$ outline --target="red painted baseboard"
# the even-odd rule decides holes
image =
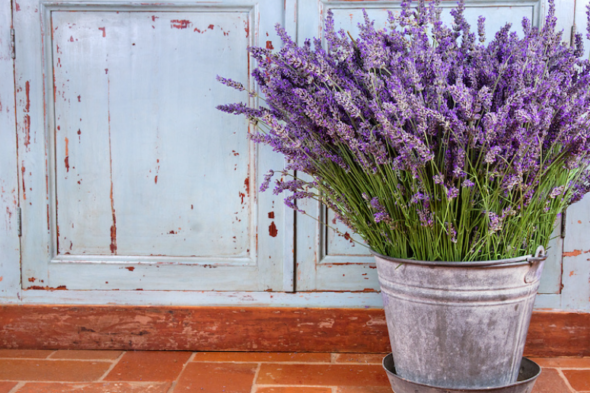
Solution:
[[[389,344],[383,310],[343,309],[196,307],[74,306],[26,306],[10,305],[0,307],[0,348],[158,350],[332,352],[388,352]],[[590,313],[550,312],[541,311],[533,313],[525,353],[529,356],[590,356]]]

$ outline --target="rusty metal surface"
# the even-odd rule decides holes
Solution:
[[[463,263],[408,261],[375,254],[392,350],[397,372],[400,377],[419,383],[450,389],[469,389],[506,386],[516,381],[535,299],[541,276],[545,259],[543,247],[539,247],[536,257],[529,256],[499,261]]]

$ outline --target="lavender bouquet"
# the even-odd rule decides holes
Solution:
[[[342,31],[335,31],[332,14],[328,14],[325,24],[325,47],[319,38],[298,47],[280,26],[275,27],[285,46],[277,52],[257,47],[249,49],[259,65],[252,73],[260,92],[249,92],[250,96],[259,96],[266,106],[253,109],[241,103],[218,106],[221,111],[246,116],[255,127],[250,139],[268,145],[285,156],[287,164],[274,188],[274,194],[290,191],[284,202],[297,210],[296,201],[305,197],[319,201],[334,211],[337,218],[359,235],[371,249],[386,256],[421,260],[468,261],[500,259],[532,254],[538,245],[547,246],[557,216],[589,191],[590,62],[583,57],[583,36],[576,33],[573,47],[562,43],[561,32],[556,32],[555,4],[552,0],[542,28],[533,27],[526,17],[522,22],[522,39],[507,24],[486,45],[484,18],[480,16],[476,33],[465,20],[463,0],[451,13],[455,22],[449,27],[440,22],[441,9],[438,3],[419,1],[415,9],[405,0],[399,15],[389,14],[390,29],[377,30],[366,14],[357,39]],[[246,90],[241,83],[219,77],[220,82],[240,90]],[[274,173],[270,170],[260,189],[266,191]]]

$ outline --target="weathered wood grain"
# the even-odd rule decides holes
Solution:
[[[389,343],[383,310],[329,308],[317,309],[295,308],[173,307],[69,306],[2,306],[0,310],[0,348],[68,349],[172,350],[215,351],[278,351],[301,352],[368,352],[377,353],[389,351]],[[525,352],[530,356],[590,356],[590,314],[557,312],[536,312],[533,317]]]

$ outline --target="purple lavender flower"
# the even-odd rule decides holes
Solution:
[[[454,251],[449,260],[521,255],[547,243],[556,215],[590,191],[590,70],[590,61],[583,58],[583,35],[577,34],[571,47],[562,43],[561,33],[556,32],[555,1],[548,0],[548,12],[542,27],[533,26],[532,21],[524,17],[520,35],[508,23],[486,41],[485,17],[479,17],[476,31],[466,22],[464,0],[451,13],[453,25],[447,26],[440,19],[442,10],[437,2],[412,8],[411,0],[403,0],[399,15],[389,14],[390,29],[378,30],[366,14],[354,40],[344,31],[336,31],[332,13],[328,11],[325,22],[325,46],[320,39],[307,40],[299,47],[279,25],[276,29],[284,44],[281,49],[249,48],[258,66],[251,74],[266,105],[252,108],[242,103],[218,106],[221,111],[246,117],[252,123],[250,137],[253,142],[266,144],[286,158],[285,170],[301,172],[313,179],[308,183],[297,179],[277,181],[273,192],[290,192],[284,203],[296,209],[296,198],[318,198],[344,223],[362,236],[375,250],[393,256],[417,258],[440,258],[440,254],[414,239],[440,239],[441,249]],[[241,91],[246,90],[240,82],[218,77],[219,82]],[[266,175],[260,189],[268,189],[273,172]],[[512,235],[493,236],[500,230]],[[535,214],[547,209],[541,220]],[[585,35],[590,39],[590,22]],[[590,21],[590,4],[586,12]]]

